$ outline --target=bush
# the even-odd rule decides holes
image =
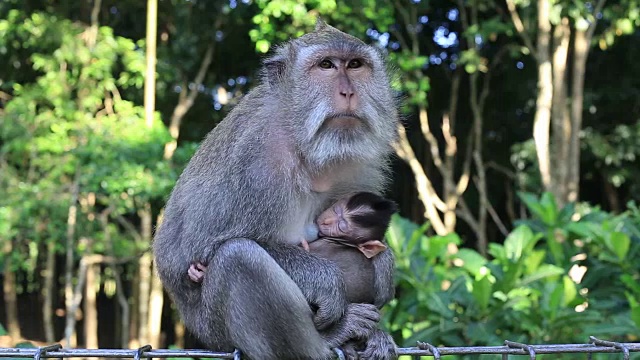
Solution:
[[[492,243],[489,247],[489,260],[473,250],[458,247],[462,241],[457,234],[428,237],[424,235],[427,225],[419,226],[399,216],[393,218],[387,237],[397,259],[397,297],[386,308],[384,322],[400,346],[414,346],[417,339],[444,346],[501,345],[505,339],[528,343],[587,343],[589,335],[621,341],[636,341],[640,330],[640,262],[636,261],[640,247],[640,210],[632,203],[624,214],[614,215],[586,205],[570,204],[559,210],[551,194],[546,193],[539,197],[529,194],[519,194],[531,213],[531,218],[518,221],[502,244]]]

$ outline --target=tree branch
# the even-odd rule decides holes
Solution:
[[[506,1],[511,18],[514,25],[518,34],[521,38],[531,54],[533,55],[534,59],[539,60],[536,55],[535,48],[531,40],[517,11],[516,5],[513,0],[506,0]]]
[[[594,9],[593,15],[594,19],[594,20],[589,26],[586,32],[586,37],[589,42],[590,43],[598,21],[597,15],[601,12],[606,2],[606,0],[599,0]]]

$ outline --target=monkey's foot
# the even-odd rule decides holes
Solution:
[[[397,351],[397,346],[390,335],[381,330],[377,329],[367,341],[364,351],[359,354],[362,359],[394,360],[398,358]]]
[[[198,283],[201,283],[204,277],[204,273],[205,273],[207,267],[198,261],[197,263],[191,265],[188,270],[188,275],[191,281]]]

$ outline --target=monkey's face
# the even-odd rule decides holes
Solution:
[[[346,206],[347,200],[345,199],[337,202],[329,208],[322,212],[317,219],[317,223],[320,236],[344,238],[350,234],[351,230],[350,225],[346,218]]]
[[[396,136],[397,112],[386,71],[386,65],[379,51],[355,38],[331,28],[306,35],[297,42],[293,41],[290,47],[290,58],[294,64],[288,73],[292,84],[291,95],[293,115],[290,126],[300,151],[312,164],[321,165],[338,161],[351,160],[376,160],[388,153]]]
[[[356,245],[367,240],[372,240],[376,239],[374,235],[373,228],[370,228],[361,223],[356,221],[356,217],[364,217],[362,216],[372,217],[375,213],[371,206],[363,205],[353,208],[348,208],[348,199],[344,199],[337,202],[332,206],[319,215],[317,222],[320,237],[331,237],[340,238],[351,241]]]

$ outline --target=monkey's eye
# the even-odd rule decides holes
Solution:
[[[338,229],[343,233],[348,233],[349,231],[349,225],[348,221],[344,219],[340,219],[338,223]]]
[[[348,68],[354,69],[359,68],[363,65],[361,60],[357,59],[353,59],[348,62],[347,67]]]
[[[324,59],[319,63],[319,67],[325,69],[329,69],[334,67],[333,63],[328,59]]]

